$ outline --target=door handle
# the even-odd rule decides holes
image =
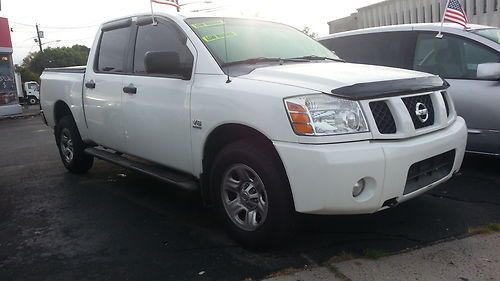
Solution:
[[[136,94],[137,92],[137,88],[131,84],[130,85],[123,88],[123,92],[129,94]]]
[[[95,82],[92,80],[89,81],[85,83],[85,87],[90,89],[94,89],[96,86]]]

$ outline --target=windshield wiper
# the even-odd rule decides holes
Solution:
[[[284,62],[305,62],[309,60],[310,59],[304,58],[275,58],[263,57],[260,57],[256,58],[252,58],[244,60],[228,62],[227,63],[223,63],[222,66],[227,66],[241,64],[253,64],[269,62],[277,62],[281,64]]]
[[[338,58],[325,57],[321,56],[312,55],[308,55],[306,56],[299,57],[293,58],[289,58],[292,59],[297,59],[312,60],[329,60],[339,62],[345,62],[345,60]]]

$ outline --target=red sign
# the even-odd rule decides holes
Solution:
[[[8,22],[8,19],[0,17],[0,48],[12,48],[12,44],[11,40],[10,29]]]

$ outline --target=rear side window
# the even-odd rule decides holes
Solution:
[[[334,38],[321,42],[328,48],[336,53],[340,57],[349,62],[395,67],[411,69],[412,64],[415,36],[410,32],[385,32],[381,33],[364,34]]]
[[[193,62],[193,56],[183,41],[179,32],[172,24],[160,22],[158,25],[153,25],[149,24],[138,27],[134,57],[134,73],[142,74],[146,73],[144,59],[147,52],[154,51],[176,52],[179,56],[181,65],[190,72]]]
[[[120,28],[103,32],[101,39],[98,57],[97,70],[101,72],[125,72],[125,59],[127,47],[129,42],[130,28]]]

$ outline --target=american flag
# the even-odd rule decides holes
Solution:
[[[466,14],[462,8],[460,2],[457,0],[449,0],[444,15],[444,21],[455,23],[462,25],[464,28],[467,26],[468,20]]]
[[[179,8],[180,6],[178,2],[178,0],[152,0],[150,1],[155,3],[169,5]]]

